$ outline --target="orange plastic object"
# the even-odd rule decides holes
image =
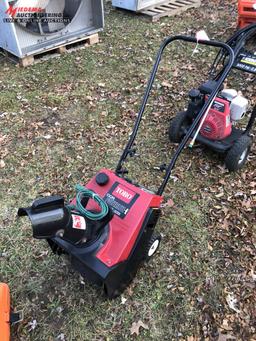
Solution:
[[[10,341],[10,314],[11,310],[10,305],[10,291],[8,285],[3,283],[0,283],[0,340],[3,341]]]
[[[238,24],[239,28],[243,28],[253,23],[256,23],[256,0],[238,0]]]
[[[251,17],[256,19],[256,0],[239,0],[238,3],[238,9],[239,17]]]
[[[241,29],[251,24],[256,23],[256,16],[254,20],[254,18],[239,18],[238,23],[239,28],[241,28]]]

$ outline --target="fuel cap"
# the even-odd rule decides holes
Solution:
[[[109,176],[105,173],[99,173],[98,175],[97,173],[96,179],[96,183],[100,186],[105,186],[109,181]]]

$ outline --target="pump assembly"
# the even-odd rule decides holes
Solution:
[[[150,259],[158,249],[162,236],[154,231],[161,212],[161,206],[164,191],[177,160],[189,141],[200,127],[200,138],[219,146],[223,150],[223,140],[231,137],[229,147],[238,138],[244,138],[249,140],[251,145],[251,139],[248,134],[237,133],[233,133],[232,121],[236,121],[246,111],[247,101],[241,97],[233,90],[223,90],[223,84],[235,62],[236,53],[231,45],[216,41],[198,40],[192,37],[182,36],[168,37],[163,43],[159,51],[135,124],[133,131],[118,163],[115,171],[104,169],[100,170],[85,186],[78,186],[76,196],[69,202],[65,203],[63,197],[57,196],[39,199],[34,202],[31,207],[19,209],[19,216],[27,215],[32,223],[34,237],[40,239],[46,239],[53,251],[58,254],[68,254],[73,266],[79,273],[90,281],[104,288],[105,293],[111,298],[118,296],[129,285],[143,261]],[[178,129],[172,128],[171,133],[180,143],[168,166],[166,166],[163,181],[157,191],[153,192],[136,183],[128,177],[129,171],[123,166],[128,158],[136,155],[136,148],[135,141],[165,47],[175,41],[212,46],[219,49],[225,58],[224,66],[216,79],[204,85],[201,89],[191,92],[191,100],[188,111],[180,115]],[[251,28],[255,33],[256,25]],[[207,120],[202,124],[208,112]],[[219,96],[220,90],[224,92]],[[254,122],[252,118],[250,125]]]

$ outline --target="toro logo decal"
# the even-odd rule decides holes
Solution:
[[[125,187],[124,187],[119,184],[115,190],[113,194],[115,195],[115,197],[124,202],[129,204],[134,197],[136,193],[135,193],[131,191]]]

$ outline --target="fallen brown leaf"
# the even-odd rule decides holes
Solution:
[[[237,339],[233,336],[229,334],[221,334],[220,332],[218,339],[218,341],[223,341],[234,340]]]
[[[131,326],[130,331],[131,335],[136,334],[138,336],[140,331],[140,327],[141,328],[148,330],[149,329],[148,325],[147,325],[140,320],[137,322],[133,322],[132,327]]]
[[[4,160],[0,160],[0,168],[4,168],[5,167],[5,163]]]
[[[166,204],[166,206],[170,207],[174,207],[175,205],[174,201],[171,199],[169,199]]]
[[[163,87],[171,88],[172,86],[169,82],[165,81],[163,81],[162,84]]]

